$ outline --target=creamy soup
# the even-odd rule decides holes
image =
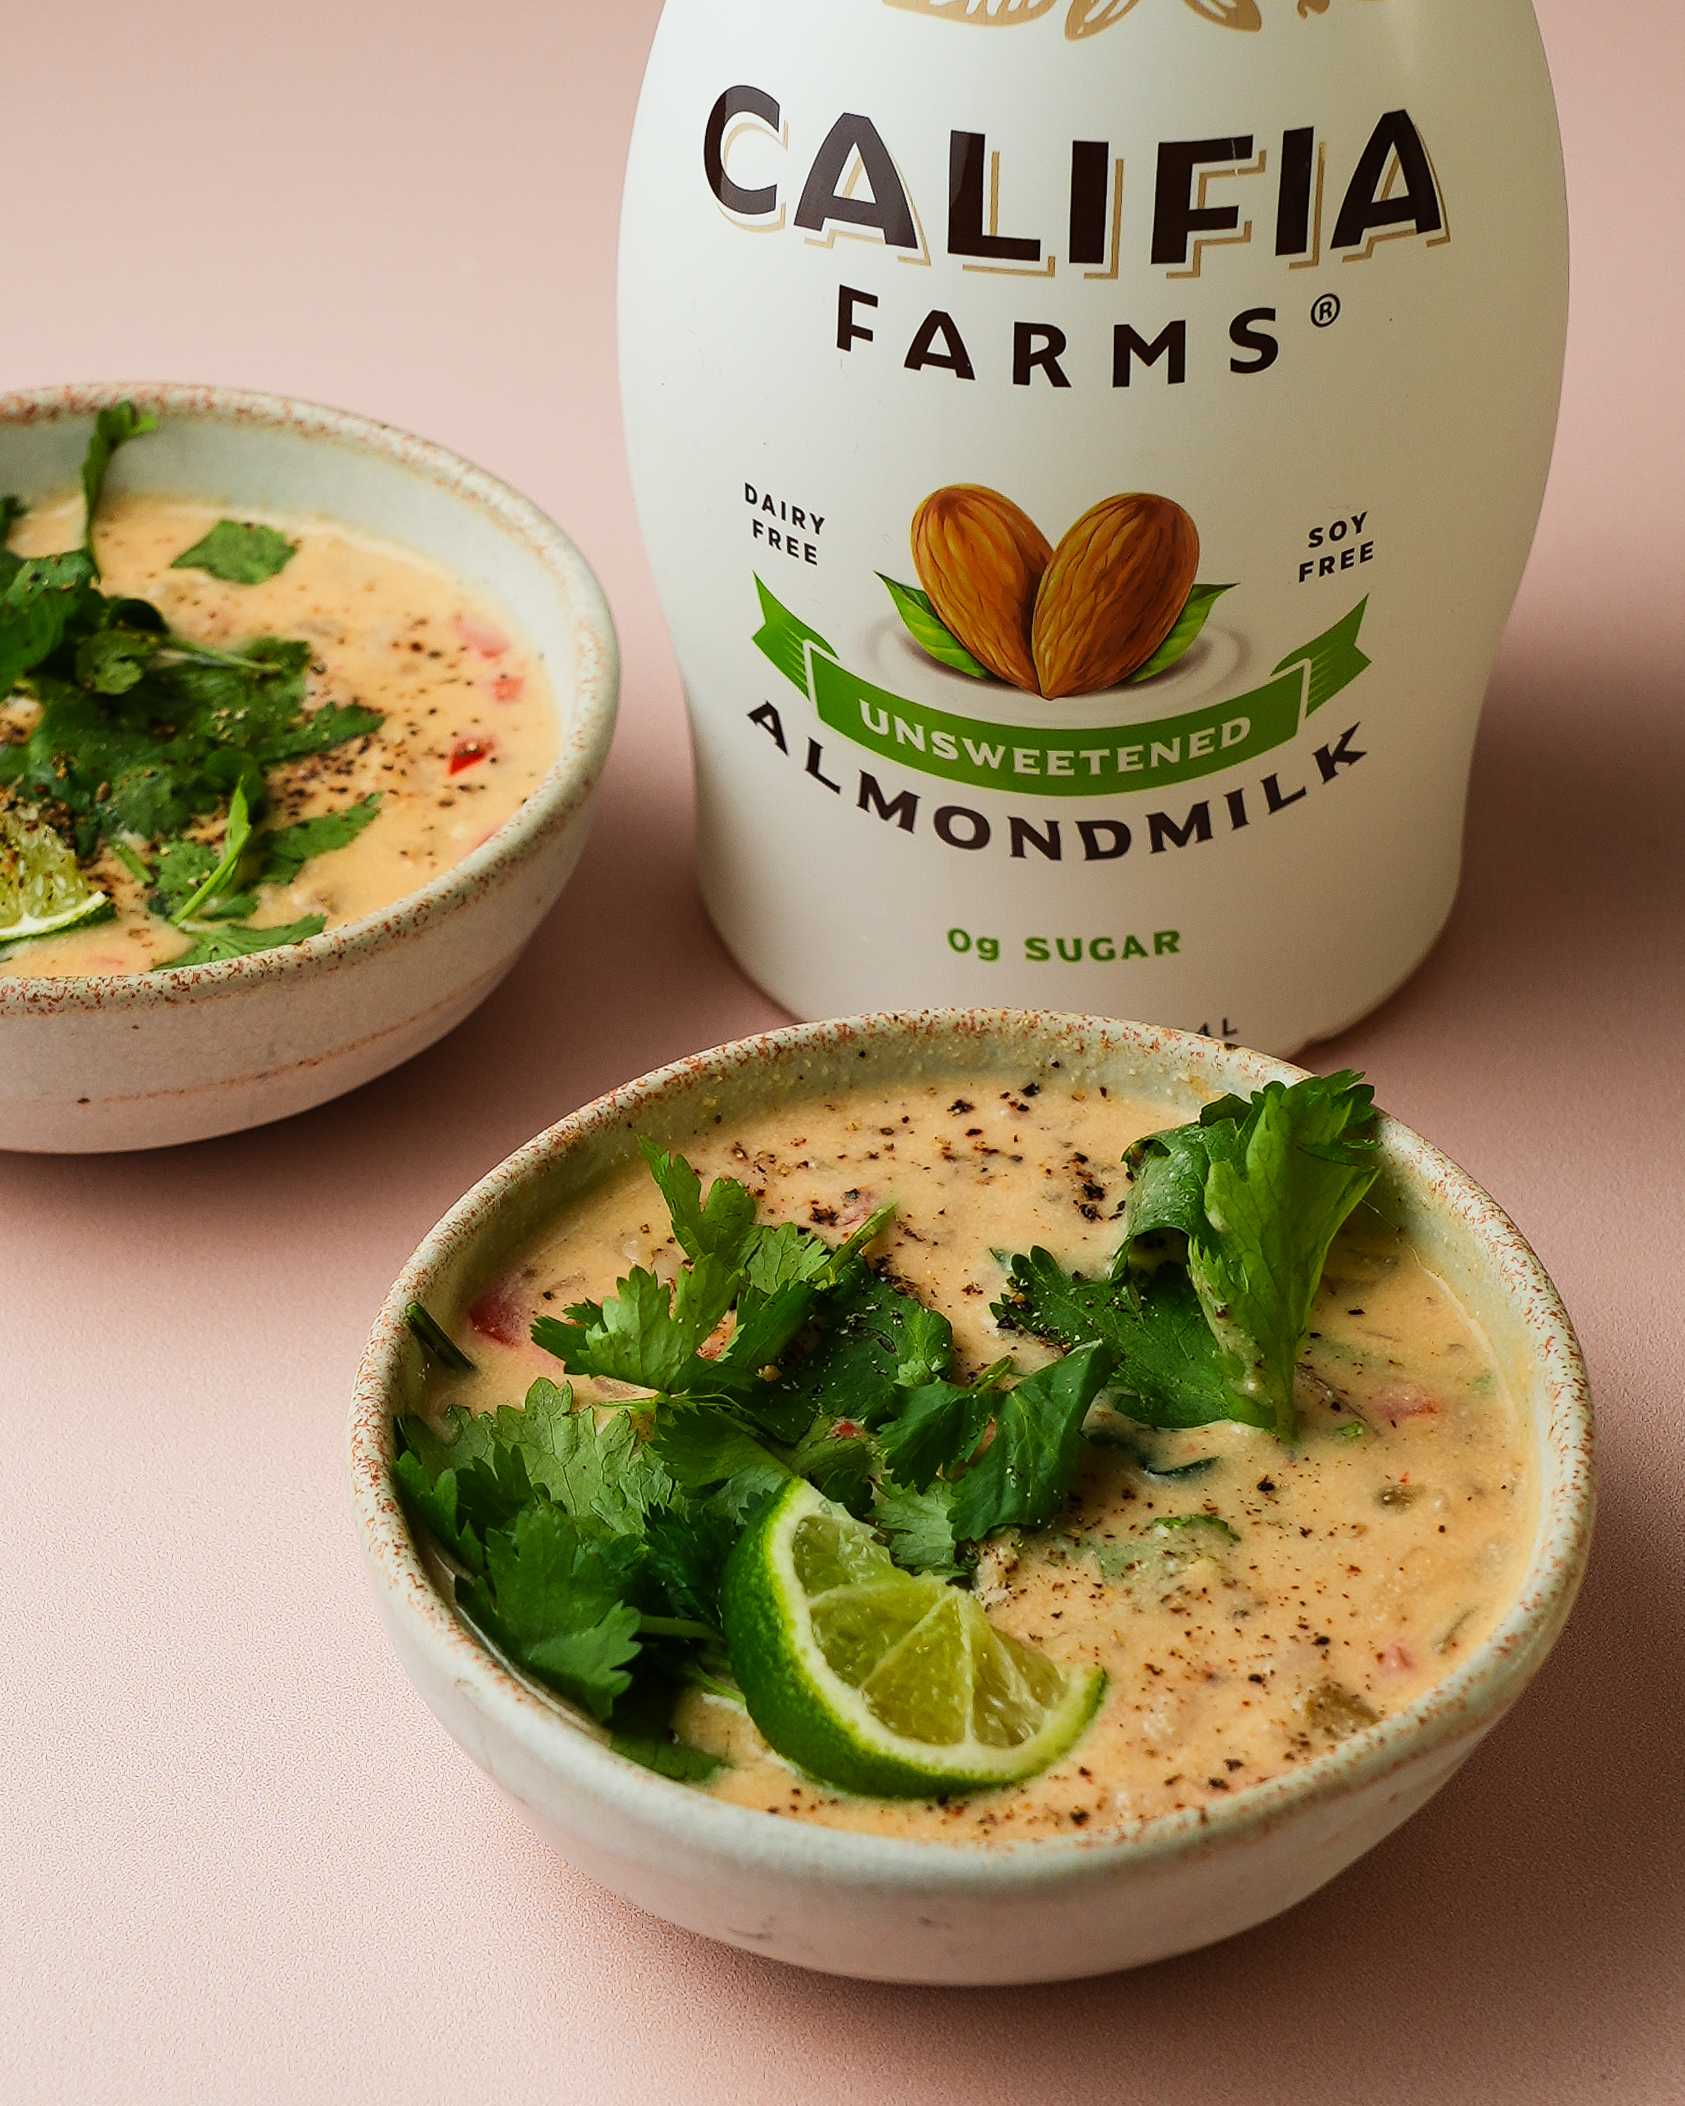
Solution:
[[[683,1738],[728,1760],[707,1789],[737,1804],[842,1828],[944,1840],[1003,1840],[1117,1828],[1212,1802],[1288,1770],[1419,1698],[1486,1636],[1516,1596],[1533,1529],[1534,1489],[1522,1421],[1479,1328],[1404,1238],[1366,1207],[1335,1243],[1303,1361],[1297,1445],[1234,1423],[1176,1435],[1148,1431],[1103,1409],[1091,1420],[1088,1459],[1068,1507],[1050,1528],[986,1545],[975,1582],[993,1619],[1067,1667],[1103,1666],[1110,1680],[1100,1715],[1067,1757],[1024,1787],[937,1802],[880,1802],[851,1797],[804,1777],[769,1750],[740,1706],[714,1694],[685,1697],[678,1722]],[[1026,1373],[1051,1356],[989,1314],[1004,1281],[997,1252],[1043,1245],[1075,1267],[1102,1271],[1117,1244],[1124,1148],[1167,1122],[1150,1107],[1049,1075],[1012,1088],[955,1078],[895,1095],[806,1101],[699,1135],[685,1150],[704,1173],[736,1175],[761,1197],[763,1218],[793,1220],[834,1239],[889,1200],[899,1211],[878,1264],[953,1321],[962,1375],[974,1375],[1008,1352]],[[438,1378],[437,1401],[489,1409],[558,1366],[525,1339],[532,1318],[605,1291],[634,1264],[672,1276],[680,1263],[655,1189],[639,1169],[598,1189],[455,1318],[478,1363],[473,1375]]]
[[[379,814],[350,844],[306,861],[293,883],[265,885],[249,925],[272,928],[322,916],[329,930],[389,906],[453,867],[508,820],[556,761],[561,740],[550,685],[539,659],[499,609],[424,557],[314,517],[261,515],[298,547],[283,569],[258,584],[231,583],[172,563],[225,517],[220,507],[131,493],[101,500],[95,538],[105,592],[151,600],[177,633],[198,644],[234,651],[258,635],[298,639],[310,645],[309,706],[354,702],[383,714],[384,724],[370,736],[270,770],[264,825],[278,827],[336,812],[379,792]],[[179,955],[187,939],[148,904],[151,886],[112,846],[86,867],[118,909],[114,918],[0,952],[0,976],[61,976],[145,971]],[[9,547],[35,556],[75,546],[82,534],[82,499],[32,506],[12,530]],[[38,711],[29,699],[0,700],[0,742],[27,736]],[[217,842],[223,821],[193,828],[195,837]]]

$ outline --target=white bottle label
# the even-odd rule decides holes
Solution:
[[[627,189],[622,317],[627,416],[639,502],[693,709],[709,909],[750,973],[798,1012],[985,1002],[1135,1015],[1287,1049],[1360,1015],[1412,969],[1451,907],[1477,712],[1535,523],[1554,429],[1565,312],[1565,227],[1555,114],[1530,6],[1513,0],[1456,11],[1419,0],[833,0],[672,0],[653,57]]]

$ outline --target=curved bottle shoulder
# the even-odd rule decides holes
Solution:
[[[1309,96],[1386,70],[1399,85],[1428,85],[1439,71],[1477,78],[1491,108],[1499,95],[1506,118],[1550,88],[1534,0],[1483,0],[1479,8],[1447,8],[1441,0],[667,0],[652,51],[652,83],[674,68],[764,81],[778,93],[813,83],[903,85],[911,98],[937,110],[947,95],[992,85],[1048,116],[1047,96],[1072,109],[1098,102],[1132,113],[1175,108],[1192,92],[1300,87]]]

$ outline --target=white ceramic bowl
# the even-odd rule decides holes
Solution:
[[[291,1115],[364,1083],[424,1049],[462,1021],[507,972],[576,867],[615,723],[619,669],[611,621],[595,579],[569,538],[527,499],[441,447],[352,414],[262,394],[220,388],[134,384],[87,386],[0,395],[0,490],[39,498],[74,486],[94,412],[126,396],[160,414],[161,430],[116,456],[111,486],[191,496],[229,507],[311,511],[411,547],[497,598],[544,663],[561,717],[562,757],[515,816],[460,864],[392,907],[288,949],[177,971],[53,980],[0,979],[0,1149],[83,1153],[185,1142]]]
[[[1587,1381],[1570,1322],[1536,1258],[1497,1205],[1414,1133],[1388,1121],[1377,1201],[1413,1235],[1485,1329],[1531,1425],[1541,1490],[1537,1537],[1521,1595],[1492,1637],[1419,1703],[1300,1768],[1208,1807],[1145,1824],[1134,1834],[984,1847],[883,1839],[816,1827],[716,1801],[617,1757],[585,1720],[508,1673],[458,1618],[417,1549],[391,1486],[392,1417],[417,1399],[423,1370],[402,1313],[413,1298],[450,1308],[500,1270],[524,1240],[608,1172],[633,1160],[635,1134],[679,1142],[700,1127],[812,1089],[968,1073],[1016,1080],[1048,1064],[1162,1104],[1169,1125],[1214,1096],[1301,1071],[1200,1038],[1121,1022],[999,1012],[941,1012],[800,1027],[697,1056],[610,1094],[527,1145],[463,1200],[425,1242],[386,1301],[361,1367],[350,1429],[356,1517],[384,1618],[404,1665],[438,1718],[571,1862],[623,1896],[670,1921],[752,1951],[833,1973],[912,1982],[1000,1985],[1104,1973],[1193,1949],[1255,1926],[1312,1893],[1416,1811],[1452,1775],[1536,1673],[1568,1616],[1587,1558],[1593,1511],[1592,1427]]]

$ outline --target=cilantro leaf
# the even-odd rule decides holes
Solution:
[[[963,1570],[952,1518],[956,1486],[940,1481],[922,1492],[893,1482],[877,1486],[871,1518],[884,1537],[893,1560],[905,1570],[948,1578],[958,1577]]]
[[[640,1651],[638,1611],[618,1602],[594,1622],[584,1620],[574,1588],[577,1571],[558,1583],[554,1597],[553,1628],[542,1637],[525,1640],[517,1656],[522,1663],[569,1698],[585,1706],[600,1722],[608,1719],[617,1698],[631,1687],[631,1675],[625,1670]],[[544,1509],[528,1509],[523,1523]]]
[[[737,1297],[735,1326],[717,1367],[717,1377],[753,1401],[749,1406],[757,1422],[776,1439],[797,1440],[816,1415],[804,1389],[791,1390],[782,1383],[793,1350],[822,1312],[830,1326],[845,1295],[867,1274],[862,1254],[894,1216],[887,1207],[870,1217],[841,1245],[833,1249],[793,1223],[760,1229],[746,1251],[744,1280]],[[775,1385],[770,1391],[759,1379],[765,1377]]]
[[[900,1315],[899,1342],[902,1357],[897,1365],[895,1379],[900,1387],[915,1388],[938,1380],[952,1362],[953,1340],[951,1324],[936,1311],[913,1301]]]
[[[0,789],[37,804],[85,861],[107,842],[150,883],[136,844],[160,843],[157,902],[195,941],[161,969],[217,962],[304,940],[324,927],[321,916],[266,930],[235,921],[256,911],[261,884],[290,881],[309,856],[345,845],[374,815],[376,800],[272,833],[248,890],[237,889],[268,767],[326,751],[379,729],[382,716],[357,704],[309,705],[310,646],[302,640],[260,637],[238,652],[213,649],[171,633],[163,615],[147,601],[101,593],[92,533],[111,461],[119,448],[156,427],[156,417],[125,400],[98,411],[82,465],[85,528],[79,549],[26,559],[0,549],[0,699],[24,686],[40,708],[26,736],[0,742]],[[272,576],[296,550],[275,529],[224,521],[180,561],[228,577]],[[226,806],[227,816],[220,854],[189,838],[194,824]],[[16,498],[0,499],[0,546],[24,509]]]
[[[129,692],[142,680],[162,649],[165,640],[157,630],[109,625],[94,630],[77,641],[74,670],[79,684],[97,694],[115,696]]]
[[[298,545],[269,525],[222,519],[203,538],[174,559],[171,568],[197,569],[228,583],[253,584],[264,582],[284,568],[296,553]]]
[[[840,1253],[795,1224],[785,1223],[761,1227],[744,1251],[745,1284],[752,1295],[771,1301],[791,1288],[815,1284],[837,1271]]]
[[[447,1430],[440,1432],[418,1415],[398,1421],[399,1450],[393,1466],[394,1479],[412,1518],[419,1518],[451,1556],[473,1573],[485,1571],[485,1540],[493,1530],[509,1525],[532,1494],[525,1468],[500,1453],[489,1418],[457,1409],[447,1415]]]
[[[710,1507],[731,1518],[738,1532],[788,1480],[788,1473],[773,1480],[761,1465],[732,1474],[711,1496],[708,1502]]]
[[[257,928],[227,922],[188,931],[195,938],[187,950],[151,969],[158,972],[193,966],[222,962],[305,941],[323,932],[326,917],[317,914],[291,924]]]
[[[617,1730],[665,1738],[675,1675],[717,1677],[719,1666],[719,1589],[726,1559],[743,1526],[743,1503],[723,1493],[703,1502],[684,1493],[629,1416],[575,1408],[571,1391],[542,1380],[530,1388],[523,1408],[477,1413],[453,1405],[440,1426],[415,1415],[399,1421],[394,1477],[409,1512],[463,1568],[457,1595],[464,1612],[517,1664],[606,1719],[639,1673],[640,1694],[616,1723]],[[652,1645],[648,1674],[637,1662]]]
[[[167,620],[158,608],[143,599],[130,596],[112,596],[103,594],[97,595],[97,604],[91,603],[91,610],[101,627],[119,629],[131,635],[138,633],[154,635],[167,641],[172,650],[196,654],[206,647],[191,644],[182,638],[172,636]]]
[[[641,1152],[668,1209],[676,1239],[687,1258],[694,1261],[713,1256],[739,1267],[744,1263],[756,1230],[757,1208],[753,1195],[738,1181],[724,1177],[713,1181],[704,1202],[699,1174],[683,1156],[661,1150],[646,1139],[639,1142]]]
[[[450,1470],[491,1459],[497,1445],[494,1416],[454,1405],[445,1413],[443,1431],[421,1414],[406,1415],[397,1422],[404,1452],[412,1453],[430,1481]]]
[[[660,1410],[650,1445],[680,1487],[701,1492],[735,1480],[740,1496],[755,1496],[780,1489],[792,1473],[789,1466],[727,1411],[703,1406],[667,1404]]]
[[[266,765],[313,756],[368,737],[378,731],[385,721],[382,713],[358,704],[327,703],[301,712],[274,730],[257,746],[258,757]]]
[[[375,792],[351,806],[282,827],[248,835],[237,864],[194,910],[184,905],[190,894],[217,869],[217,855],[207,844],[190,838],[166,843],[160,854],[157,893],[162,910],[173,918],[189,919],[194,912],[208,912],[212,919],[243,917],[257,911],[260,887],[293,885],[309,860],[349,845],[378,814],[383,793]],[[237,892],[226,889],[237,873],[245,879],[245,889]]]
[[[651,1519],[645,1535],[647,1575],[674,1615],[704,1623],[718,1630],[720,1622],[720,1591],[726,1562],[743,1526],[743,1511],[734,1498],[703,1502],[683,1501]]]
[[[639,1613],[629,1600],[641,1563],[641,1548],[627,1538],[591,1533],[546,1500],[523,1505],[509,1529],[493,1531],[485,1542],[485,1573],[458,1580],[458,1600],[464,1612],[514,1661],[604,1721],[632,1682],[628,1666],[639,1654]]]
[[[1333,1239],[1376,1181],[1380,1167],[1372,1091],[1349,1072],[1323,1081],[1316,1077],[1289,1090],[1271,1084],[1243,1126],[1210,1128],[1212,1152],[1206,1204],[1211,1233],[1189,1239],[1189,1270],[1214,1333],[1248,1368],[1248,1379],[1274,1406],[1278,1434],[1286,1440],[1294,1434],[1294,1373]]]
[[[531,1385],[522,1408],[503,1407],[493,1413],[475,1413],[456,1405],[446,1412],[443,1432],[414,1415],[399,1422],[405,1449],[429,1484],[484,1465],[498,1480],[503,1522],[536,1491],[542,1491],[563,1513],[618,1535],[641,1536],[649,1516],[668,1507],[674,1495],[674,1480],[623,1413],[600,1420],[593,1408],[577,1408],[571,1389],[540,1379]],[[483,1515],[488,1509],[484,1496],[472,1502]]]
[[[253,844],[259,858],[255,883],[286,886],[294,882],[307,861],[348,846],[379,814],[383,794],[376,791],[350,806],[265,832]]]
[[[1269,1426],[1273,1413],[1236,1383],[1229,1361],[1208,1328],[1199,1298],[1185,1274],[1166,1266],[1138,1291],[1068,1272],[1046,1251],[1040,1248],[1013,1260],[1008,1292],[994,1308],[997,1319],[1069,1351],[1098,1340],[1116,1360],[1109,1382],[1121,1409],[1140,1423],[1163,1429],[1191,1429],[1226,1420]]]
[[[1246,1117],[1245,1101],[1231,1096],[1206,1107],[1198,1122],[1146,1138],[1133,1146],[1124,1160],[1132,1181],[1125,1210],[1125,1229],[1113,1268],[1115,1278],[1124,1275],[1136,1242],[1166,1232],[1190,1237],[1206,1225],[1205,1193],[1210,1164],[1209,1132],[1215,1125]]]
[[[91,561],[79,551],[64,555],[20,559],[12,566],[0,602],[0,698],[12,693],[26,676],[47,663],[59,650],[74,624],[85,615],[93,574]]]
[[[939,1381],[906,1392],[895,1416],[881,1428],[877,1441],[888,1475],[902,1485],[924,1492],[944,1472],[952,1476],[973,1458],[992,1422],[997,1400],[995,1394]]]
[[[81,854],[88,855],[101,839],[125,835],[144,840],[162,840],[183,833],[192,822],[224,801],[242,768],[212,771],[207,759],[211,747],[180,720],[164,715],[171,701],[148,680],[123,699],[122,713],[71,683],[37,674],[31,684],[43,710],[27,740],[0,747],[0,777],[40,804],[63,808]]]
[[[898,1489],[920,1494],[935,1492],[954,1542],[976,1542],[1006,1526],[1043,1526],[1065,1504],[1081,1462],[1083,1424],[1110,1371],[1113,1357],[1106,1347],[1091,1340],[1009,1390],[1000,1386],[1004,1365],[969,1390],[945,1381],[902,1393],[897,1414],[882,1427],[876,1439],[889,1481]],[[913,1509],[911,1518],[927,1529],[936,1525],[934,1508]]]
[[[217,852],[210,844],[190,837],[165,842],[159,852],[155,882],[158,906],[171,917],[181,905],[205,881],[217,864]]]
[[[463,1478],[454,1470],[431,1475],[413,1450],[406,1448],[399,1452],[393,1463],[393,1478],[412,1521],[421,1523],[453,1558],[472,1571],[483,1570],[482,1517],[464,1495]]]
[[[132,401],[126,400],[99,410],[84,458],[81,476],[85,504],[84,551],[94,577],[100,575],[93,547],[94,520],[111,460],[121,446],[158,428],[158,419],[153,413],[140,411]]]
[[[395,1473],[410,1510],[458,1560],[462,1608],[513,1661],[612,1722],[633,1757],[690,1778],[704,1759],[678,1749],[659,1691],[676,1677],[715,1687],[719,1678],[719,1587],[730,1550],[755,1512],[797,1474],[881,1528],[905,1568],[959,1574],[966,1544],[1005,1526],[1040,1524],[1064,1503],[1081,1454],[1081,1426],[1110,1362],[1093,1344],[1007,1391],[1005,1361],[968,1388],[945,1379],[954,1348],[948,1323],[866,1265],[863,1250],[889,1217],[876,1214],[834,1251],[801,1227],[758,1223],[751,1194],[728,1178],[707,1189],[682,1157],[645,1148],[688,1263],[671,1284],[638,1267],[602,1303],[583,1302],[534,1326],[534,1336],[573,1368],[645,1392],[636,1410],[575,1410],[567,1388],[535,1383],[523,1408],[476,1417],[453,1407],[442,1428],[406,1419]],[[736,1321],[725,1352],[704,1352],[727,1314]],[[781,1334],[776,1363],[761,1357]]]
[[[611,1745],[616,1752],[673,1781],[694,1785],[706,1783],[728,1765],[723,1758],[709,1754],[678,1739],[671,1730],[632,1732],[616,1729],[611,1738]]]
[[[729,1487],[727,1503],[738,1513],[781,1490],[793,1473],[807,1478],[829,1497],[857,1512],[864,1511],[870,1500],[870,1481],[879,1460],[874,1444],[855,1433],[840,1433],[827,1421],[812,1422],[803,1438],[791,1444],[774,1442],[745,1426],[729,1408],[667,1402],[660,1407],[650,1445],[680,1486],[694,1493]]]
[[[593,1520],[617,1535],[642,1535],[648,1517],[671,1504],[674,1480],[624,1412],[600,1420],[593,1408],[576,1408],[572,1390],[540,1378],[530,1387],[522,1410],[500,1408],[492,1422],[492,1439],[521,1454],[531,1482],[543,1489],[562,1510],[575,1518]]]
[[[609,1379],[664,1395],[709,1391],[713,1381],[711,1364],[700,1359],[699,1349],[718,1327],[737,1290],[737,1275],[723,1259],[709,1255],[682,1272],[671,1287],[645,1268],[634,1268],[603,1303],[581,1303],[566,1309],[565,1319],[541,1318],[532,1326],[531,1338],[573,1372]]]
[[[603,1719],[632,1681],[628,1668],[640,1650],[640,1614],[631,1601],[646,1560],[639,1537],[616,1534],[569,1514],[533,1483],[527,1463],[555,1449],[541,1399],[534,1441],[504,1442],[492,1416],[453,1410],[450,1430],[442,1434],[415,1416],[400,1422],[401,1448],[392,1473],[410,1511],[466,1569],[456,1584],[460,1608],[509,1658]]]
[[[307,677],[311,659],[310,645],[302,641],[260,635],[236,653],[213,652],[173,639],[165,683],[174,718],[185,720],[203,746],[225,745],[246,749],[262,767],[327,751],[379,730],[383,715],[360,705],[331,704],[309,707]]]
[[[881,1275],[863,1266],[826,1298],[823,1334],[806,1356],[783,1372],[778,1393],[793,1409],[805,1409],[808,1420],[849,1421],[871,1428],[895,1413],[902,1371],[935,1380],[947,1372],[953,1355],[952,1325]]]
[[[82,648],[63,650],[71,636],[110,639],[88,643],[86,671],[106,684],[123,679],[147,647],[131,640],[137,624],[106,625],[96,594],[91,613],[85,586],[44,584],[24,565],[6,590],[24,597],[13,605],[0,598],[0,682],[9,690],[26,672],[42,713],[27,739],[0,747],[0,781],[69,816],[79,852],[86,856],[102,838],[170,839],[227,802],[239,782],[253,805],[262,796],[268,766],[370,734],[383,721],[376,713],[350,705],[306,706],[307,646],[260,638],[243,654],[204,653],[166,636],[134,684],[116,696],[94,692],[70,677]]]
[[[996,1398],[993,1439],[959,1477],[951,1509],[956,1539],[976,1542],[1006,1526],[1040,1527],[1050,1521],[1067,1500],[1081,1460],[1083,1423],[1110,1373],[1113,1357],[1103,1345],[1091,1344],[1074,1351]]]

